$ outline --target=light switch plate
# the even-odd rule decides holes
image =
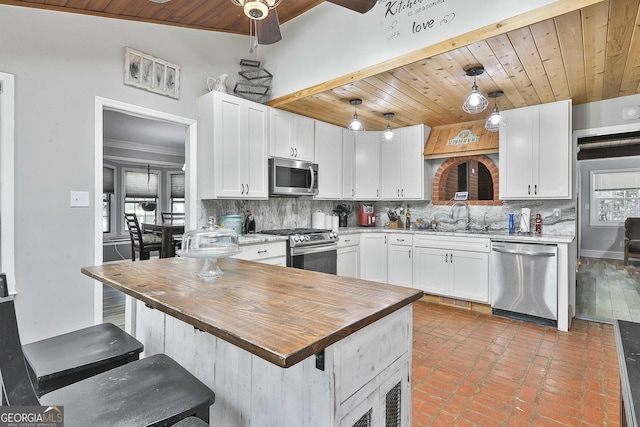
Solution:
[[[70,207],[90,207],[89,200],[89,191],[70,191]]]

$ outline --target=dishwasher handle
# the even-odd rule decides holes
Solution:
[[[550,257],[554,257],[556,254],[552,252],[548,252],[530,251],[522,250],[508,249],[501,247],[494,246],[492,249],[493,251],[503,253],[519,255],[535,256]]]

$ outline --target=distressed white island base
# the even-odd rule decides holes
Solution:
[[[83,268],[84,273],[126,293],[138,301],[130,306],[133,333],[145,346],[145,356],[162,352],[173,358],[215,391],[217,400],[211,408],[211,424],[228,427],[241,426],[407,426],[411,426],[412,303],[422,296],[422,291],[389,285],[237,260],[219,260],[225,275],[221,281],[207,282],[194,278],[200,264],[186,259],[163,259],[140,262]]]

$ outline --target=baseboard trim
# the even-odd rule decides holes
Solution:
[[[582,249],[580,252],[581,257],[592,258],[601,258],[606,259],[623,260],[624,258],[624,252],[609,251],[591,250]]]

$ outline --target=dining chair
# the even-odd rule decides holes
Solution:
[[[195,416],[208,423],[209,418],[209,408],[215,401],[215,393],[166,354],[158,354],[132,362],[61,388],[38,397],[31,383],[21,346],[13,297],[0,298],[0,372],[5,390],[6,399],[9,406],[64,406],[64,424],[71,426],[113,427],[120,426],[162,426],[171,425],[191,416]]]
[[[176,224],[180,224],[184,225],[185,217],[185,213],[169,212],[162,212],[161,215],[163,223]],[[171,256],[175,256],[176,250],[181,248],[182,242],[182,234],[177,234],[172,236],[171,247]]]
[[[640,258],[640,217],[627,217],[625,221],[624,255],[624,266],[628,265],[629,259],[630,257],[635,258]]]
[[[125,364],[137,360],[144,347],[142,343],[121,329],[110,323],[104,323],[23,345],[22,349],[27,363],[27,368],[34,390],[38,396]],[[2,273],[0,277],[0,289],[8,289],[6,274]],[[9,292],[3,291],[1,298],[7,297]]]
[[[136,213],[124,213],[125,219],[130,236],[131,241],[132,261],[136,260],[135,254],[137,250],[139,253],[140,260],[149,260],[151,251],[161,251],[162,243],[162,239],[160,235],[149,233],[144,233],[140,225]]]

